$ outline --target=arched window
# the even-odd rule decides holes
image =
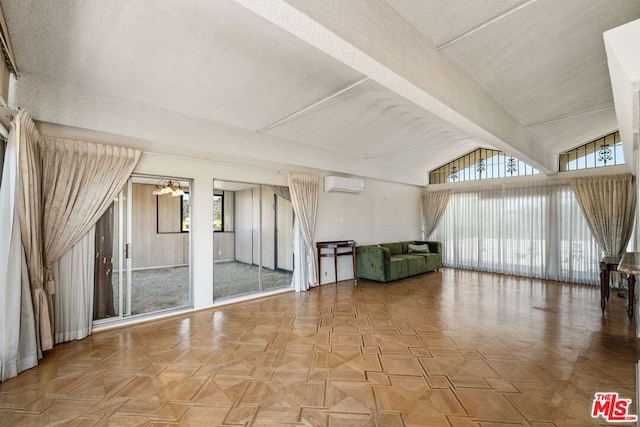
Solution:
[[[500,178],[541,174],[540,171],[527,164],[520,160],[501,151],[492,149],[479,148],[430,172],[429,179],[430,184],[459,182],[484,179]]]
[[[618,131],[560,154],[559,159],[559,171],[569,171],[601,167],[620,165],[625,164],[622,143],[620,140],[620,136]]]

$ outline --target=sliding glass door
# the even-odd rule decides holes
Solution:
[[[257,184],[221,181],[214,181],[214,283],[213,288],[214,300],[222,299],[290,286],[293,267],[291,245],[293,217],[291,203],[285,198],[276,195],[271,187]]]
[[[96,226],[96,245],[97,259],[95,273],[94,319],[97,323],[116,320],[128,317],[191,306],[192,300],[190,273],[190,205],[190,180],[159,177],[133,176]]]

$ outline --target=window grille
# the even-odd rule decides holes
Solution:
[[[561,172],[592,168],[612,166],[625,164],[622,143],[620,139],[619,131],[613,133],[560,154],[559,159],[559,169]]]
[[[508,177],[532,175],[540,174],[540,171],[516,158],[505,153],[499,150],[480,148],[469,153],[430,172],[429,179],[430,184],[459,182],[484,179],[503,178]]]

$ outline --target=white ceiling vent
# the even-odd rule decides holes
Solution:
[[[336,176],[326,176],[324,179],[324,192],[341,192],[356,193],[360,193],[364,191],[364,181],[360,179],[340,177]]]

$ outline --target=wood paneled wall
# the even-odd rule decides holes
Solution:
[[[155,185],[139,184],[133,183],[132,191],[132,268],[145,268],[178,265],[185,265],[189,263],[189,233],[174,233],[158,234],[157,229],[157,197],[171,198],[177,201],[178,216],[180,205],[179,198],[173,198],[169,196],[156,196],[152,194]],[[170,208],[160,213],[166,215],[172,215]],[[172,201],[168,201],[167,205],[170,205]]]

